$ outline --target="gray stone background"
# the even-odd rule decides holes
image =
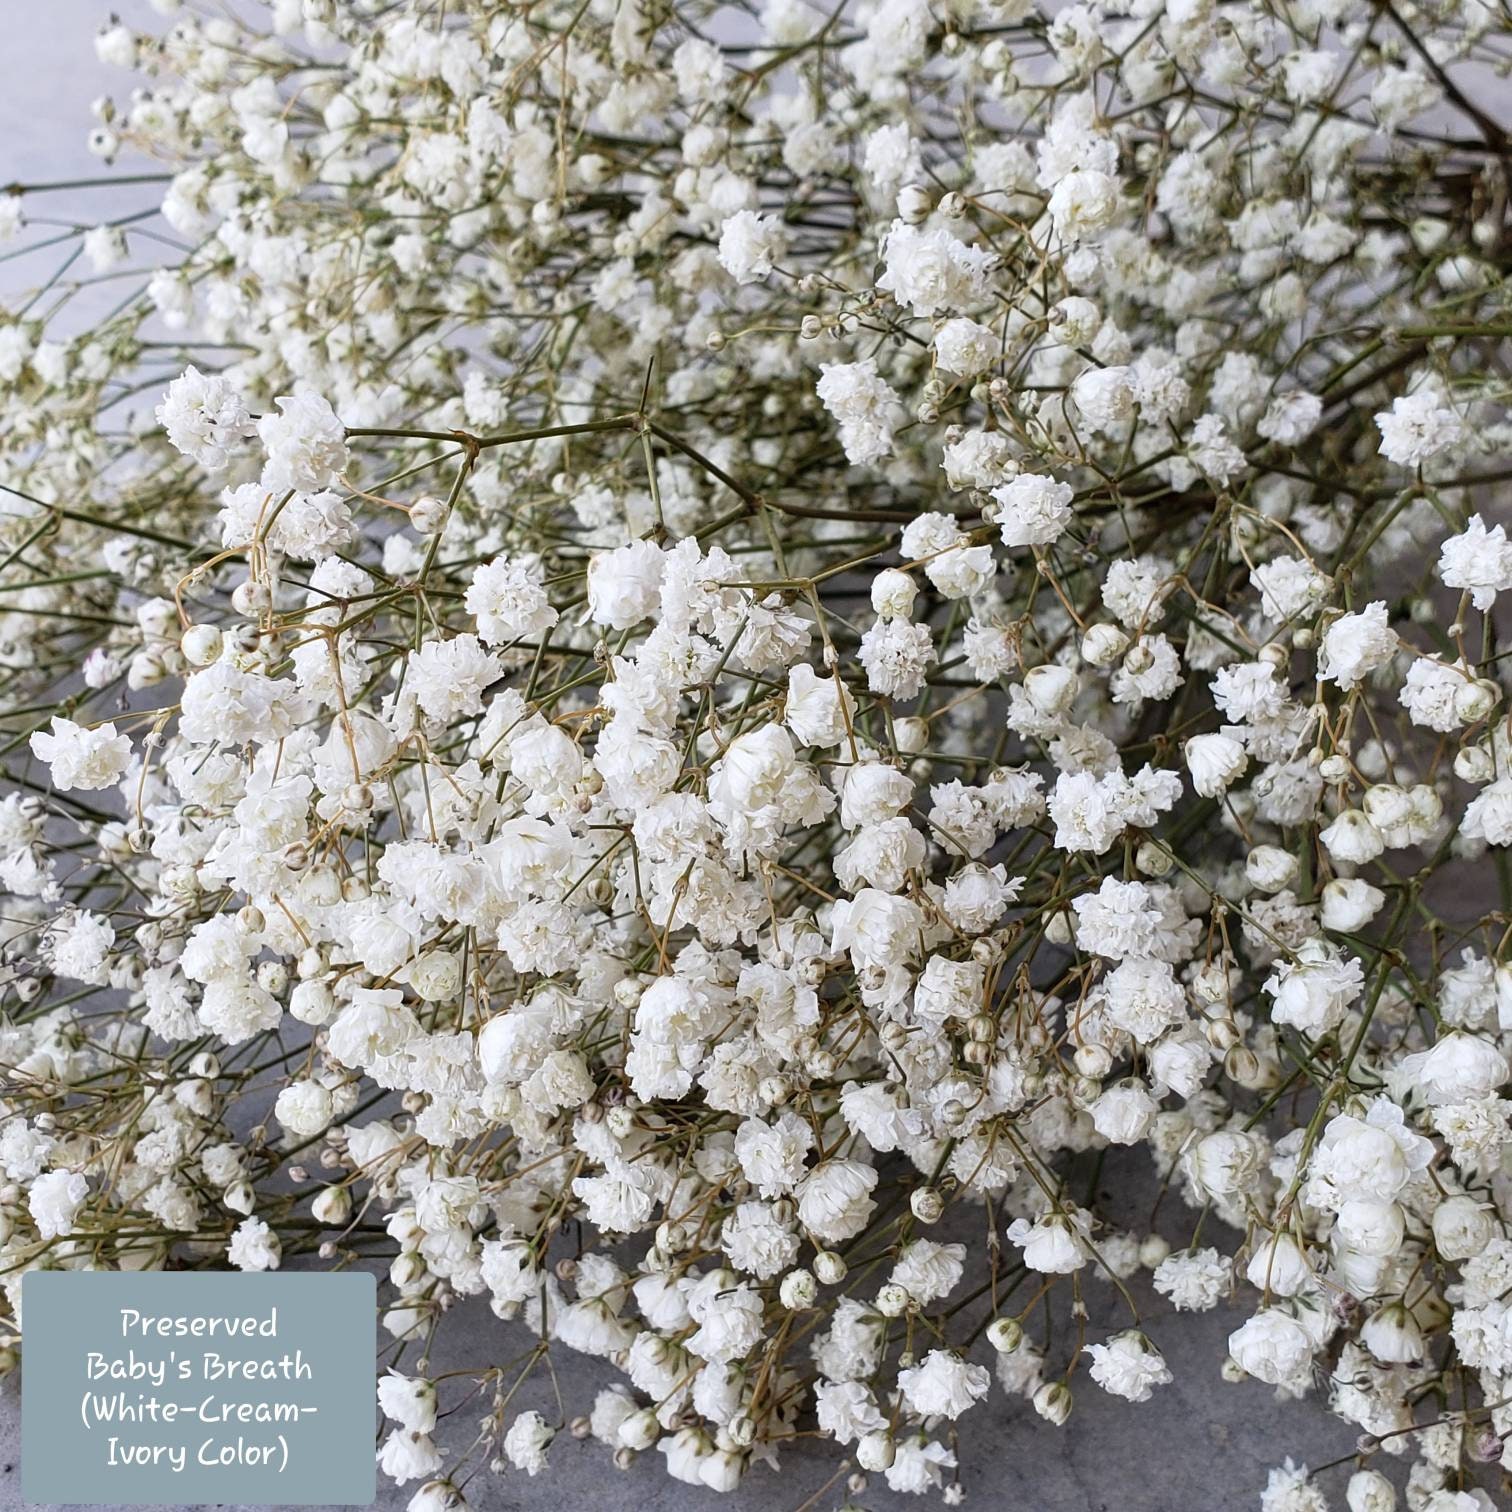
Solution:
[[[1074,1414],[1065,1429],[1050,1428],[1021,1400],[1010,1401],[997,1389],[961,1421],[959,1449],[967,1507],[996,1512],[1218,1512],[1256,1505],[1269,1469],[1288,1456],[1316,1467],[1352,1453],[1356,1430],[1329,1415],[1318,1399],[1281,1403],[1260,1383],[1226,1384],[1218,1376],[1226,1335],[1244,1316],[1236,1311],[1174,1316],[1136,1280],[1135,1289],[1176,1380],[1138,1407],[1109,1398],[1078,1373]],[[112,11],[147,29],[164,24],[144,0],[0,0],[0,184],[89,177],[105,172],[85,148],[91,99],[131,88],[129,79],[95,61],[91,35]],[[757,1466],[735,1493],[723,1497],[670,1480],[654,1450],[627,1472],[616,1471],[604,1447],[562,1436],[552,1448],[550,1471],[538,1479],[481,1472],[466,1485],[467,1501],[479,1512],[604,1512],[619,1504],[651,1512],[693,1512],[718,1506],[732,1512],[830,1512],[849,1500],[875,1512],[940,1504],[889,1493],[880,1476],[858,1494],[848,1490],[837,1446],[807,1441],[784,1456],[780,1474]],[[470,1302],[446,1322],[434,1374],[513,1359],[530,1347],[523,1325],[497,1321],[486,1306]],[[89,224],[142,207],[151,186],[54,193],[34,201],[37,216]],[[0,1383],[0,1512],[22,1508],[20,1480],[19,1382],[14,1376]],[[566,1355],[555,1367],[568,1415],[588,1411],[595,1391],[615,1373],[581,1356]],[[1103,1180],[1133,1214],[1153,1200],[1154,1187],[1142,1166],[1110,1164]],[[45,255],[0,261],[0,298],[34,286],[52,270]],[[1111,1288],[1093,1282],[1093,1328],[1128,1326]],[[557,1416],[550,1382],[539,1371],[511,1404]],[[470,1441],[481,1408],[465,1407],[443,1423],[443,1441]],[[1186,1242],[1190,1217],[1168,1201],[1161,1225],[1173,1242]],[[397,1489],[380,1478],[379,1512],[401,1512],[414,1488]],[[1332,1501],[1341,1506],[1348,1465],[1322,1477]]]

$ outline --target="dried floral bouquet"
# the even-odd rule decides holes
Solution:
[[[1287,1460],[1257,1492],[1266,1512],[1485,1512],[1512,1461],[1511,743],[1499,594],[1512,591],[1509,169],[1512,14],[1483,0],[858,0],[247,1],[236,8],[162,0],[158,35],[107,22],[98,51],[138,78],[95,112],[100,181],[8,188],[0,228],[37,291],[0,317],[0,717],[4,723],[0,1253],[10,1365],[21,1349],[20,1278],[32,1268],[386,1263],[382,1467],[424,1512],[461,1507],[472,1475],[544,1471],[560,1429],[717,1491],[815,1435],[895,1490],[960,1498],[975,1406],[996,1391],[1072,1433],[1083,1392],[1147,1401],[1179,1371],[1252,1377],[1357,1424],[1359,1452],[1320,1479]],[[528,1327],[523,1363],[430,1379],[454,1304],[474,1296]],[[1167,1194],[1159,1233],[1087,1207],[1088,1172],[1117,1145]],[[1240,1307],[1226,1360],[1166,1360],[1138,1287],[1180,1310]],[[619,1381],[553,1420],[514,1399],[564,1349],[601,1357]],[[475,1441],[441,1452],[437,1411],[487,1412]],[[142,213],[91,219],[100,184],[139,185]],[[1126,1309],[1115,1332],[1087,1327],[1092,1287]]]

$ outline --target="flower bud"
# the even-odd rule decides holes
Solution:
[[[1047,663],[1032,669],[1026,673],[1023,684],[1025,693],[1035,710],[1047,718],[1055,718],[1065,713],[1071,708],[1079,688],[1078,676],[1069,668]]]
[[[1245,861],[1245,876],[1257,890],[1267,893],[1276,893],[1289,886],[1296,880],[1300,869],[1297,858],[1291,853],[1276,846],[1260,845],[1249,851]]]
[[[1017,1350],[1023,1341],[1024,1333],[1022,1326],[1016,1319],[1009,1317],[999,1317],[994,1319],[986,1331],[987,1338],[992,1347],[1000,1353],[1008,1354]]]
[[[1378,828],[1365,813],[1359,810],[1350,809],[1343,812],[1321,833],[1320,838],[1335,862],[1350,864],[1364,864],[1378,857],[1386,847]]]
[[[626,1417],[619,1427],[618,1434],[621,1447],[637,1451],[645,1450],[655,1443],[661,1432],[661,1426],[653,1409],[645,1408]]]
[[[1230,1046],[1224,1057],[1224,1073],[1238,1085],[1251,1090],[1259,1089],[1269,1078],[1269,1070],[1253,1050],[1241,1043]]]
[[[1293,1296],[1307,1287],[1313,1281],[1313,1271],[1302,1248],[1289,1233],[1277,1233],[1256,1247],[1246,1268],[1246,1276],[1250,1283],[1263,1291],[1286,1297]]]
[[[1361,1340],[1376,1359],[1389,1364],[1406,1364],[1422,1358],[1424,1342],[1420,1327],[1404,1305],[1399,1302],[1388,1305],[1371,1316],[1362,1327]]]
[[[1384,904],[1386,896],[1380,890],[1362,880],[1334,879],[1326,884],[1322,892],[1321,921],[1325,929],[1351,933],[1358,932],[1371,920]]]
[[[1094,340],[1102,326],[1102,315],[1097,305],[1089,299],[1079,296],[1072,296],[1061,300],[1048,311],[1047,322],[1052,340],[1061,345],[1082,347]]]
[[[188,626],[180,638],[180,646],[185,658],[191,666],[202,667],[210,665],[219,658],[224,642],[223,632],[217,627],[206,623]]]
[[[320,1223],[330,1226],[343,1225],[351,1214],[352,1200],[347,1187],[332,1185],[324,1188],[318,1193],[312,1204],[312,1216]]]
[[[1095,1080],[1099,1080],[1106,1076],[1111,1069],[1113,1062],[1111,1054],[1105,1046],[1095,1042],[1078,1046],[1074,1053],[1073,1058],[1077,1071],[1084,1077]]]
[[[816,1253],[813,1265],[813,1271],[818,1280],[825,1285],[837,1285],[845,1279],[848,1269],[845,1260],[836,1252],[828,1250]]]
[[[1432,1218],[1434,1244],[1442,1258],[1452,1261],[1471,1259],[1483,1252],[1495,1233],[1495,1224],[1485,1206],[1469,1196],[1459,1195],[1448,1198],[1437,1207]]]
[[[1080,649],[1082,658],[1090,664],[1097,667],[1110,666],[1122,656],[1129,644],[1129,638],[1123,630],[1113,623],[1101,622],[1091,626],[1083,637]]]
[[[913,716],[895,720],[893,726],[894,742],[899,753],[912,755],[925,750],[929,741],[929,721]]]
[[[1318,764],[1319,774],[1326,783],[1335,784],[1345,782],[1350,776],[1350,767],[1347,758],[1336,753],[1323,757]]]
[[[1487,718],[1495,708],[1500,698],[1500,687],[1487,678],[1465,683],[1456,693],[1453,701],[1454,715],[1464,724],[1476,724]]]
[[[907,184],[899,190],[897,198],[897,208],[899,217],[908,225],[920,225],[927,219],[933,207],[933,199],[928,190],[918,184]]]
[[[911,1193],[910,1206],[915,1218],[923,1224],[932,1224],[940,1220],[944,1209],[944,1200],[939,1191],[933,1188],[920,1188]]]
[[[237,586],[232,595],[232,607],[237,614],[249,619],[257,617],[271,608],[272,600],[270,591],[266,585],[252,579],[247,579]]]
[[[289,1009],[291,1016],[303,1023],[318,1026],[328,1023],[335,1013],[336,1005],[333,993],[326,983],[316,978],[298,982],[289,997]]]
[[[1463,747],[1456,753],[1453,764],[1455,775],[1464,781],[1478,785],[1491,781],[1495,774],[1495,763],[1491,752],[1480,745]]]
[[[1035,1410],[1044,1419],[1057,1426],[1063,1425],[1070,1416],[1073,1403],[1072,1393],[1062,1382],[1043,1384],[1034,1394],[1032,1401]]]
[[[426,1268],[423,1259],[414,1251],[404,1251],[391,1262],[389,1274],[391,1282],[398,1288],[402,1290],[417,1283],[424,1277]]]
[[[433,496],[423,496],[410,506],[409,513],[410,525],[420,536],[431,536],[439,533],[445,523],[448,511],[445,502]]]

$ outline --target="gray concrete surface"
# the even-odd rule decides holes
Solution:
[[[1227,1386],[1218,1376],[1226,1336],[1243,1315],[1228,1312],[1170,1317],[1156,1304],[1150,1329],[1177,1377],[1147,1405],[1135,1407],[1108,1398],[1080,1376],[1072,1422],[1059,1431],[1041,1422],[1026,1403],[995,1392],[959,1425],[966,1506],[999,1512],[1210,1512],[1255,1507],[1268,1470],[1288,1455],[1316,1466],[1352,1452],[1356,1432],[1313,1401],[1278,1404],[1269,1389],[1254,1382]],[[0,0],[6,43],[0,50],[0,183],[65,179],[100,172],[85,146],[91,98],[130,87],[124,75],[96,63],[91,34],[112,10],[141,25],[156,21],[147,0]],[[841,1457],[835,1446],[809,1442],[785,1455],[780,1473],[757,1467],[737,1492],[725,1497],[672,1482],[654,1451],[625,1473],[615,1470],[604,1447],[563,1437],[552,1449],[550,1473],[532,1481],[517,1473],[475,1476],[465,1488],[469,1504],[480,1512],[606,1512],[622,1506],[648,1512],[692,1512],[717,1506],[736,1512],[828,1512],[848,1500],[845,1477],[830,1483]],[[484,1305],[470,1304],[448,1322],[432,1371],[443,1372],[515,1357],[530,1345],[522,1326],[498,1322]],[[18,1380],[0,1382],[0,1512],[21,1508]],[[108,189],[83,198],[67,193],[36,201],[38,214],[89,223],[139,207],[144,190]],[[568,1413],[587,1411],[595,1391],[614,1374],[592,1361],[571,1355],[556,1366]],[[939,1503],[896,1496],[877,1478],[852,1500],[874,1512]],[[0,296],[37,281],[40,260],[0,261]],[[556,1414],[550,1383],[541,1374],[517,1396],[515,1406]],[[1094,1321],[1123,1327],[1111,1288],[1093,1283]],[[476,1414],[465,1408],[448,1420],[442,1437],[456,1444],[470,1439]],[[375,1505],[383,1512],[400,1512],[410,1493],[385,1484]],[[1332,1471],[1324,1482],[1338,1506],[1347,1469]]]

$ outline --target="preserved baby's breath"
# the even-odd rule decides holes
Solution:
[[[1393,1505],[1392,1456],[1412,1453],[1408,1505],[1435,1512],[1492,1506],[1512,1429],[1511,960],[1512,777],[1500,595],[1512,588],[1507,522],[1507,131],[1496,110],[1512,23],[1489,5],[860,3],[837,7],[290,0],[225,9],[164,1],[161,36],[107,22],[98,52],[137,77],[95,112],[99,181],[6,188],[0,226],[39,287],[0,318],[4,918],[0,1226],[8,1366],[21,1348],[20,1277],[36,1268],[385,1265],[382,1469],[426,1512],[459,1507],[472,1474],[538,1475],[563,1429],[718,1492],[819,1436],[861,1477],[959,1502],[984,1402],[1076,1431],[1076,1396],[1094,1389],[1145,1404],[1176,1378],[1250,1377],[1356,1424],[1360,1445],[1320,1480],[1287,1459],[1254,1494],[1272,1511]],[[522,1411],[521,1384],[566,1350],[606,1362],[597,1400]],[[453,1306],[476,1297],[503,1319],[493,1364],[436,1371]],[[1162,1347],[1173,1313],[1237,1307],[1225,1361]],[[140,215],[87,218],[109,183],[147,195]],[[1139,1213],[1105,1195],[1105,1161],[1151,1194]],[[437,1421],[483,1403],[476,1439],[457,1444]]]

